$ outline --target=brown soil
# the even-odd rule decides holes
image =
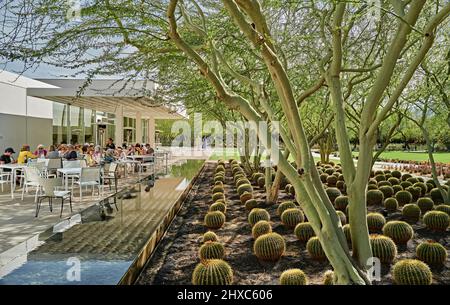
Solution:
[[[321,284],[324,271],[331,270],[331,266],[326,262],[320,262],[312,260],[306,251],[305,244],[298,241],[293,233],[293,229],[288,229],[283,226],[276,212],[277,205],[265,207],[270,212],[273,231],[282,235],[286,239],[287,250],[283,257],[276,263],[259,262],[252,250],[254,241],[251,235],[251,228],[247,220],[248,213],[240,201],[231,177],[231,173],[227,165],[225,188],[227,201],[226,222],[222,228],[215,231],[226,250],[225,260],[230,264],[234,272],[234,284],[249,285],[269,285],[278,284],[280,274],[285,270],[291,268],[300,268],[306,273],[311,284]],[[140,285],[161,285],[190,284],[192,272],[199,261],[197,252],[201,244],[202,234],[207,231],[203,224],[203,218],[212,202],[211,197],[212,178],[214,174],[215,163],[210,162],[206,164],[203,170],[180,211],[144,269],[136,283]],[[431,239],[437,240],[449,249],[450,241],[448,232],[444,233],[434,233],[427,230],[421,225],[413,225],[415,232],[415,238],[408,243],[407,247],[400,247],[398,258],[415,258],[415,247],[421,242]],[[450,284],[450,262],[448,258],[444,267],[432,268],[435,284]],[[391,284],[392,280],[389,273],[391,266],[382,266],[382,281],[375,284]],[[263,205],[265,194],[262,188],[254,186],[254,196]],[[293,200],[293,196],[280,191],[279,202]],[[401,213],[387,216],[388,220],[401,218]],[[374,211],[383,209],[370,207],[369,210]]]

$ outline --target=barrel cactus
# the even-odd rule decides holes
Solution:
[[[259,220],[252,228],[252,235],[254,239],[257,239],[259,236],[270,233],[272,232],[272,228],[270,223],[268,221],[264,220]]]
[[[248,216],[248,220],[251,226],[253,227],[258,221],[263,220],[270,221],[270,216],[268,212],[264,209],[258,208],[254,208],[249,214]]]
[[[352,241],[351,243],[351,235],[350,224],[345,224],[347,225],[344,225],[342,229],[343,229],[344,234],[349,245],[351,245]]]
[[[327,177],[326,182],[329,187],[335,187],[338,180],[337,176],[331,175]]]
[[[217,192],[219,193],[214,193],[212,196],[212,201],[215,202],[219,200],[221,200],[225,201],[225,198],[224,193]]]
[[[334,285],[334,272],[331,270],[327,270],[324,274],[322,284],[325,285]]]
[[[380,235],[375,234],[370,236],[370,240],[373,256],[379,258],[382,263],[391,263],[397,255],[397,249],[396,245],[392,239],[386,236]]]
[[[382,186],[392,186],[392,184],[388,181],[381,181],[377,183],[377,185],[380,189]]]
[[[435,231],[446,231],[450,223],[450,218],[448,214],[444,212],[433,210],[435,211],[428,211],[423,217],[423,221],[427,228],[432,230]]]
[[[339,181],[341,180],[337,181],[336,186],[341,192],[346,192],[346,185],[344,181]]]
[[[433,200],[430,198],[426,197],[422,197],[417,200],[417,204],[419,207],[423,215],[424,214],[432,209],[433,211],[434,204]]]
[[[292,185],[288,183],[289,184],[286,184],[285,188],[285,192],[287,193],[291,193],[289,192],[290,190],[290,188]]]
[[[315,236],[315,233],[312,227],[309,222],[302,222],[298,224],[297,225],[294,230],[294,233],[299,241],[303,242],[307,242],[311,237]]]
[[[237,194],[238,192],[239,196],[243,194],[245,192],[253,193],[253,189],[251,185],[247,183],[244,184],[240,185],[237,189]]]
[[[450,205],[446,205],[443,204],[436,206],[435,210],[444,212],[448,214],[450,217]]]
[[[405,175],[404,173],[401,177],[402,182],[403,181],[408,181],[406,180],[412,177],[412,175],[407,173]]]
[[[383,174],[379,174],[375,176],[374,179],[378,182],[382,181],[386,181],[386,176]]]
[[[392,197],[394,194],[394,188],[393,190],[392,186],[383,186],[379,187],[379,191],[380,191],[383,193],[383,197],[386,198]]]
[[[291,208],[295,208],[297,207],[295,203],[291,201],[286,201],[281,203],[280,203],[277,209],[277,214],[281,216],[284,211]]]
[[[298,269],[288,269],[281,274],[280,279],[280,284],[283,285],[306,285],[308,284],[308,280],[305,274],[302,270]]]
[[[226,217],[225,216],[222,212],[218,211],[213,211],[215,212],[209,212],[205,215],[204,222],[204,223],[207,228],[216,229],[221,228],[225,222]]]
[[[289,208],[291,209],[286,209],[281,215],[281,220],[284,225],[289,228],[294,228],[297,224],[302,222],[304,221],[304,217],[303,213],[300,209],[296,208]]]
[[[345,225],[347,222],[347,218],[345,214],[343,213],[345,212],[340,211],[336,211],[337,214],[339,218],[342,225]]]
[[[383,192],[382,192],[379,190],[369,190],[367,193],[367,204],[370,205],[381,205],[383,202],[384,197]]]
[[[393,170],[392,172],[391,170],[391,175],[396,178],[399,179],[402,177],[402,173],[401,172],[397,170]]]
[[[400,206],[411,203],[413,198],[411,193],[405,190],[401,191],[400,191],[395,194],[395,198],[396,198]]]
[[[210,260],[204,260],[199,263],[194,270],[192,277],[192,285],[231,285],[233,281],[233,273],[232,269],[229,264],[222,260],[218,259],[214,259]]]
[[[399,185],[393,185],[392,187],[394,191],[394,194],[396,194],[401,191],[404,190],[402,189],[404,188]]]
[[[255,240],[254,247],[254,252],[258,259],[265,261],[278,261],[284,253],[286,248],[285,239],[280,235],[274,232],[266,234],[260,236]]]
[[[262,188],[265,186],[265,177],[263,176],[261,177],[259,177],[257,181],[258,186]]]
[[[421,182],[418,182],[413,185],[415,187],[417,187],[421,189],[421,195],[420,195],[421,197],[426,195],[427,193],[427,187],[425,183]]]
[[[252,190],[251,184],[249,180],[245,177],[240,177],[242,178],[237,179],[235,185],[236,183],[236,188],[239,188],[241,185],[246,184],[250,185],[250,188],[246,189],[243,190],[246,191]]]
[[[209,207],[209,212],[218,211],[219,211],[225,214],[226,210],[226,205],[224,203],[219,201],[213,204]]]
[[[412,183],[411,183],[407,181],[404,181],[400,183],[400,186],[404,189],[405,189],[412,186]]]
[[[323,182],[321,183],[326,183],[327,179],[329,175],[325,173],[324,173],[320,175],[320,180]]]
[[[406,244],[413,236],[414,232],[412,227],[407,223],[403,221],[389,221],[384,225],[383,229],[383,233],[384,235],[389,237],[398,245]]]
[[[421,189],[420,187],[416,187],[412,186],[405,189],[406,191],[410,192],[413,198],[412,197],[412,202],[418,201],[417,200],[421,195]]]
[[[416,254],[419,259],[429,265],[440,265],[444,264],[447,258],[447,251],[445,247],[439,243],[431,240],[422,243],[417,246],[416,250]]]
[[[325,260],[326,258],[326,256],[319,239],[318,237],[314,236],[309,239],[306,245],[307,250],[311,257],[316,260]]]
[[[215,175],[214,178],[214,182],[222,182],[222,184],[225,180],[225,177],[222,175]]]
[[[258,202],[254,199],[253,198],[248,200],[245,203],[245,208],[247,211],[251,211],[252,209],[257,207],[258,206]]]
[[[432,274],[429,267],[424,263],[418,260],[412,259],[405,259],[396,263],[393,267],[393,272],[392,270],[393,278],[395,283],[401,285],[430,285],[432,282]]]
[[[414,204],[407,204],[403,206],[402,213],[403,217],[407,220],[413,223],[417,222],[419,220],[421,215],[421,211],[418,205]]]
[[[346,196],[338,196],[335,200],[334,205],[336,209],[341,211],[345,211],[346,208],[348,204],[348,197]]]
[[[224,189],[223,184],[221,185],[215,185],[213,188],[213,194],[216,193],[224,193]]]
[[[199,252],[199,257],[201,260],[214,259],[223,259],[225,252],[224,246],[220,243],[215,241],[207,241],[200,247]]]
[[[240,200],[243,205],[244,203],[253,198],[253,194],[249,192],[245,192],[240,195]]]
[[[334,204],[335,199],[341,195],[341,191],[340,193],[339,189],[332,187],[330,187],[325,190],[332,204],[333,202]]]
[[[207,242],[208,241],[218,241],[218,237],[217,236],[214,232],[210,231],[207,232],[203,234],[203,240],[202,238],[203,243]]]
[[[384,204],[384,206],[388,212],[395,212],[398,208],[398,201],[394,198],[393,197],[385,199]]]
[[[368,228],[370,233],[377,233],[381,231],[386,222],[385,218],[382,214],[373,212],[374,213],[368,213],[367,216],[367,220]]]
[[[435,204],[439,204],[444,202],[444,196],[443,198],[442,194],[438,188],[434,188],[430,191],[430,195],[432,199]],[[444,193],[446,193],[445,191],[444,189]]]
[[[400,184],[400,180],[399,179],[395,177],[392,177],[390,178],[386,181],[390,182],[391,186],[398,185]]]

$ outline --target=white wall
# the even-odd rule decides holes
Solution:
[[[16,115],[26,115],[26,89],[12,85],[6,84],[0,82],[0,113]]]

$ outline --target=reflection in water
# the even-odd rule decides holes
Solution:
[[[0,284],[116,284],[121,278],[151,235],[202,166],[204,160],[189,160],[180,164],[171,166],[170,174],[164,176],[157,180],[154,187],[148,192],[143,191],[148,182],[144,180],[88,208],[82,212],[57,224],[26,242],[0,254]],[[72,266],[71,261],[79,261],[80,281],[72,281],[72,277],[67,275],[77,266]]]

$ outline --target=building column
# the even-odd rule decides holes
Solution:
[[[155,135],[156,137],[155,119],[154,117],[150,117],[148,120],[148,141],[151,147],[155,149]]]
[[[67,126],[66,132],[67,138],[67,144],[72,144],[71,141],[72,136],[71,125],[71,108],[70,110],[71,103],[67,104],[67,113],[66,117],[67,121],[66,120]]]
[[[136,112],[136,142],[142,144],[142,119],[141,114],[140,112]]]
[[[123,106],[119,104],[116,108],[115,115],[115,137],[114,141],[116,145],[120,146],[122,145],[124,141],[123,136],[124,131],[123,128],[124,121],[123,114]]]

